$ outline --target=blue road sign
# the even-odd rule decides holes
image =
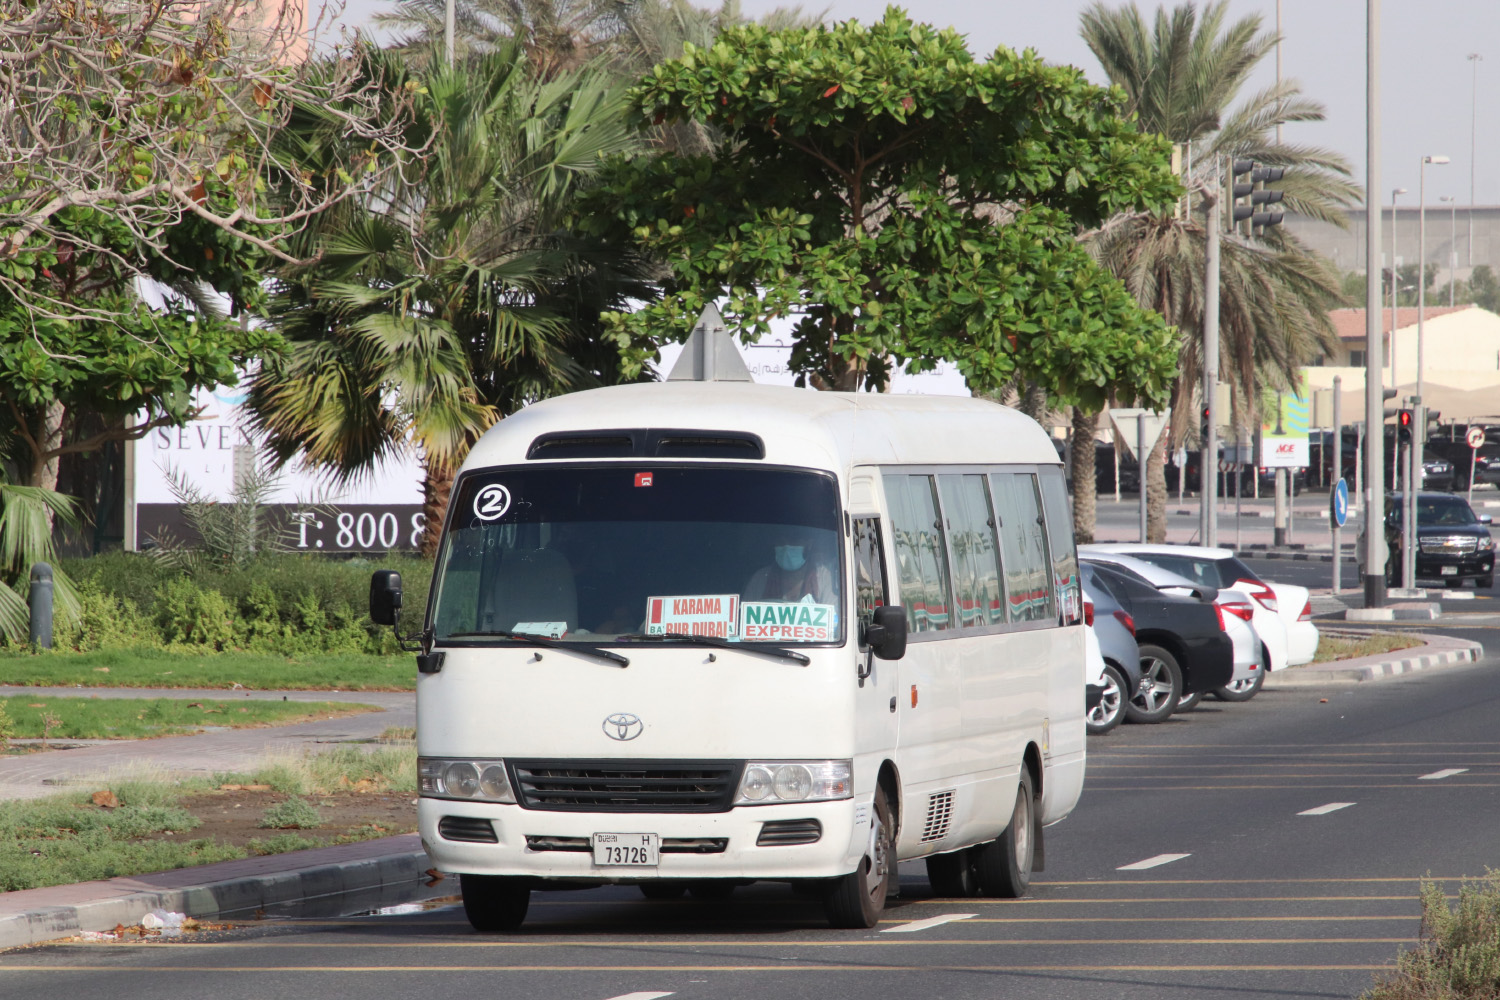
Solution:
[[[1330,512],[1332,527],[1343,527],[1347,521],[1349,499],[1347,481],[1340,477],[1331,493]]]

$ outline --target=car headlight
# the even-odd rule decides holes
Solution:
[[[747,764],[734,801],[734,805],[754,805],[846,799],[852,797],[852,760],[822,760],[818,761],[752,761]]]
[[[495,759],[424,758],[418,758],[418,773],[419,795],[424,797],[512,804],[516,801],[503,760]]]
[[[1494,538],[1487,536],[1479,538],[1477,548],[1482,551],[1487,550],[1492,550],[1495,546]]]

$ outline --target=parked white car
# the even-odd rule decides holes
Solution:
[[[1229,549],[1195,546],[1109,543],[1081,547],[1080,551],[1100,550],[1129,555],[1155,564],[1189,579],[1213,587],[1238,591],[1251,598],[1256,610],[1254,624],[1267,648],[1269,668],[1273,671],[1310,662],[1316,654],[1320,634],[1312,619],[1309,590],[1305,587],[1264,581]],[[1274,627],[1272,621],[1281,622],[1280,633]]]
[[[1108,564],[1137,577],[1159,590],[1185,596],[1214,594],[1213,602],[1218,612],[1221,626],[1233,642],[1235,671],[1230,684],[1214,692],[1217,697],[1231,701],[1246,701],[1259,690],[1267,670],[1263,644],[1253,624],[1255,613],[1253,602],[1241,592],[1231,589],[1219,589],[1211,584],[1193,580],[1133,555],[1102,551],[1104,546],[1085,545],[1079,547],[1080,558]],[[1179,702],[1180,709],[1190,709],[1202,699],[1200,694]]]

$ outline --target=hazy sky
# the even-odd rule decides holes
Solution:
[[[1427,200],[1436,207],[1440,195],[1457,196],[1460,204],[1469,204],[1471,162],[1476,164],[1473,193],[1478,204],[1500,204],[1500,0],[1382,0],[1382,204],[1389,204],[1391,188],[1407,187],[1402,204],[1417,203],[1419,163],[1425,154],[1451,156],[1450,165],[1428,167]],[[1327,105],[1327,122],[1287,127],[1286,140],[1329,147],[1345,156],[1362,184],[1365,170],[1365,0],[1283,0],[1283,73],[1301,84],[1303,93]],[[907,8],[923,21],[954,26],[968,36],[972,51],[986,53],[998,45],[1035,48],[1047,61],[1079,65],[1093,79],[1103,81],[1099,67],[1076,33],[1080,14],[1092,0],[929,0]],[[830,19],[874,19],[885,9],[885,0],[831,0]],[[1267,28],[1274,28],[1276,0],[1230,0],[1231,19],[1260,12]],[[362,24],[372,12],[390,7],[389,0],[349,0],[345,20],[351,25]],[[1471,51],[1485,57],[1477,66],[1477,143],[1471,159]],[[755,17],[781,4],[774,0],[741,0],[745,14]],[[1274,61],[1268,57],[1256,88],[1274,81]],[[1141,3],[1142,11],[1154,11],[1155,4]],[[821,9],[815,1],[804,9]]]

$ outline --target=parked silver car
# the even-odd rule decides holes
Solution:
[[[1085,620],[1096,636],[1104,662],[1101,700],[1088,712],[1086,724],[1089,734],[1106,733],[1118,726],[1126,714],[1126,708],[1140,687],[1140,658],[1131,617],[1105,588],[1093,586],[1093,568],[1083,564],[1080,568],[1085,606]]]

